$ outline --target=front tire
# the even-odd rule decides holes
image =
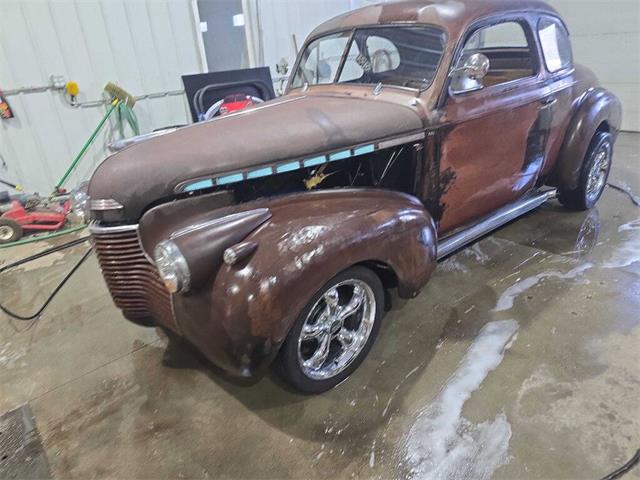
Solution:
[[[573,190],[560,190],[559,200],[565,207],[576,210],[587,210],[593,208],[601,196],[606,186],[611,167],[613,151],[613,138],[611,134],[607,132],[597,132],[593,138],[587,152],[583,163],[577,188]]]
[[[297,390],[307,394],[318,394],[331,389],[351,375],[364,360],[372,346],[380,328],[384,307],[384,289],[378,276],[372,271],[363,267],[352,267],[339,274],[322,287],[311,299],[304,309],[289,333],[280,351],[275,367],[280,376]]]

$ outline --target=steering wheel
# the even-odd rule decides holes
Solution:
[[[392,62],[391,55],[388,50],[384,49],[379,49],[374,52],[371,59],[371,71],[374,73],[380,73],[385,72],[391,70]]]

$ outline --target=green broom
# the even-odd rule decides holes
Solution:
[[[108,81],[103,90],[108,93],[111,97],[110,107],[93,132],[64,174],[55,186],[52,196],[61,195],[65,193],[62,189],[63,186],[77,166],[89,147],[98,135],[109,118],[117,108],[124,115],[137,136],[139,133],[137,124],[134,120],[131,110],[135,104],[135,97],[114,83]]]

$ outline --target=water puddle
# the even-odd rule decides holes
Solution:
[[[515,284],[506,289],[499,298],[494,311],[496,312],[505,311],[513,308],[515,299],[523,293],[548,278],[555,278],[563,280],[574,279],[594,266],[590,263],[586,263],[573,269],[566,273],[562,273],[558,271],[545,271],[533,276],[528,277],[522,280],[518,279]]]

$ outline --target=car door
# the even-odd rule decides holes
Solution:
[[[572,50],[567,29],[560,18],[544,15],[538,19],[536,26],[538,38],[542,55],[543,65],[547,73],[547,84],[550,89],[549,101],[553,103],[553,122],[550,129],[547,145],[545,161],[542,170],[542,175],[547,175],[554,166],[563,143],[573,110],[572,103],[575,96],[574,88],[577,84],[575,79]]]
[[[516,17],[484,22],[469,31],[457,62],[453,68],[443,112],[444,126],[437,132],[439,172],[439,234],[444,234],[484,216],[521,196],[534,186],[543,163],[553,106],[540,65],[540,56],[530,23],[524,18]],[[489,60],[489,68],[486,76],[476,84],[459,81],[453,72],[474,53],[485,55]]]

